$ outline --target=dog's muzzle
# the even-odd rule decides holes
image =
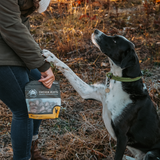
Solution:
[[[94,45],[100,49],[100,48],[97,42],[97,38],[98,40],[102,34],[102,32],[97,29],[96,28],[93,34],[92,32],[91,39]]]

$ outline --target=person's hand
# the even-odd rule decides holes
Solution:
[[[52,85],[54,80],[55,80],[55,77],[53,73],[51,68],[50,67],[47,71],[43,72],[41,72],[41,78],[39,81],[40,83],[41,81],[46,88],[51,88]]]

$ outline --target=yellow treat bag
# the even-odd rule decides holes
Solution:
[[[36,119],[53,119],[58,118],[60,110],[61,102],[60,91],[59,82],[55,81],[53,83],[52,87],[49,89],[44,86],[41,82],[35,81],[30,81],[25,87],[25,95],[28,112],[29,118]]]

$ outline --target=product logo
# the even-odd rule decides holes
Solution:
[[[27,96],[32,97],[36,97],[37,95],[37,91],[35,89],[31,89],[28,93]]]

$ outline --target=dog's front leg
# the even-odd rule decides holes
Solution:
[[[122,160],[126,147],[128,138],[126,137],[128,136],[119,133],[119,135],[117,137],[117,146],[115,156],[115,160]]]
[[[89,85],[87,84],[78,77],[68,66],[61,61],[53,54],[49,51],[47,50],[43,50],[43,54],[46,58],[46,61],[51,62],[55,63],[54,64],[63,74],[69,81],[70,83],[74,88],[80,95],[82,98],[87,99],[94,99],[100,101],[102,101],[103,97],[104,94],[105,96],[105,92],[104,85],[96,84],[98,85]]]

